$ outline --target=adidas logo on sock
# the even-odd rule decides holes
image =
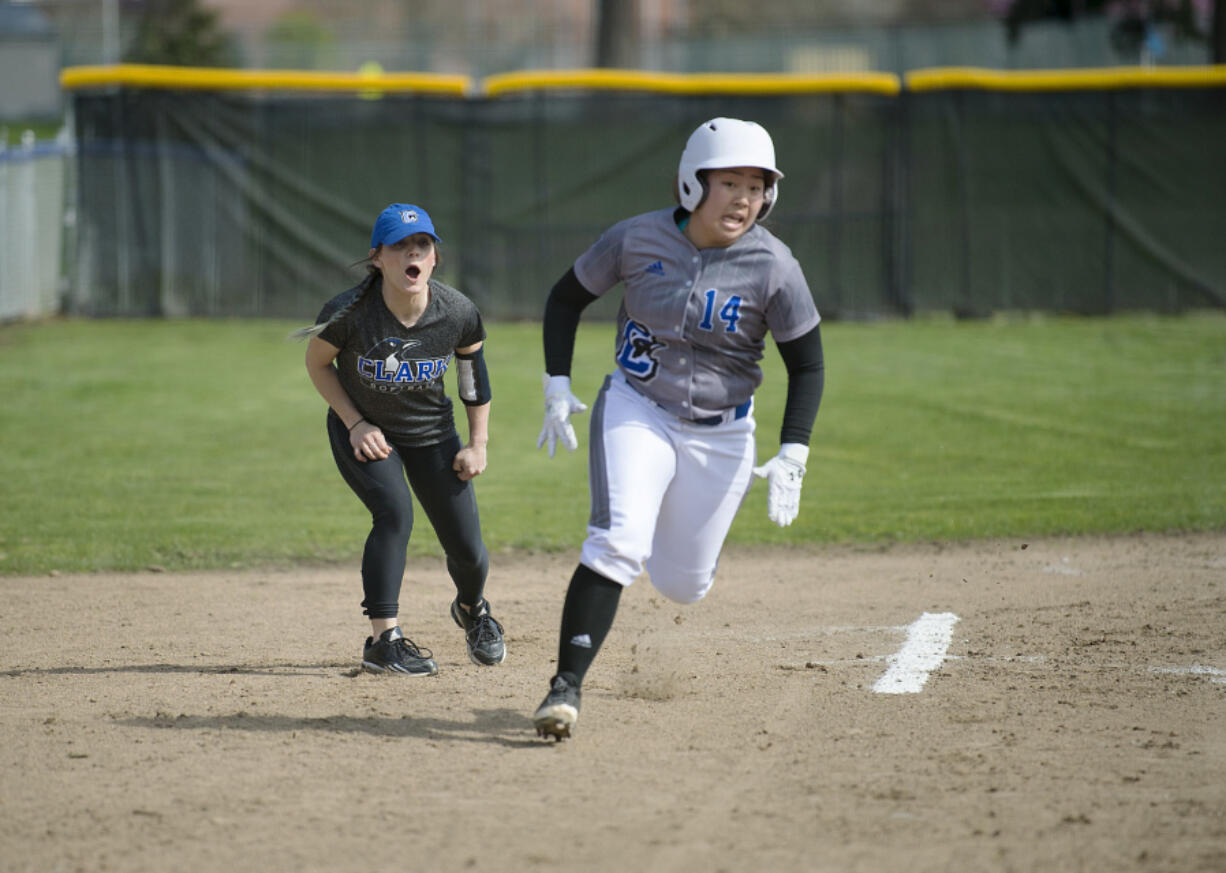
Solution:
[[[646,268],[646,272],[664,276],[664,269],[661,261],[657,260]]]
[[[576,646],[590,649],[592,646],[592,642],[589,634],[585,633],[573,637],[570,641],[570,644]]]

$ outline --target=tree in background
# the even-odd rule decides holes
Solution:
[[[218,13],[203,7],[198,0],[147,0],[137,22],[134,37],[124,56],[126,62],[133,63],[190,66],[234,66],[239,61],[234,38],[220,27]]]
[[[281,67],[326,68],[332,62],[336,39],[333,30],[326,26],[311,9],[289,11],[277,18],[268,29],[265,37],[273,65]]]
[[[637,35],[636,26],[639,13],[638,0],[597,0],[595,67],[631,67],[637,64]]]
[[[1113,20],[1111,36],[1113,46],[1118,53],[1128,56],[1139,56],[1152,51],[1166,30],[1177,38],[1206,42],[1209,48],[1209,62],[1216,64],[1226,63],[1226,0],[987,0],[989,6],[1003,19],[1010,44],[1016,44],[1025,25],[1042,20],[1062,20],[1070,22],[1080,17],[1106,15]]]

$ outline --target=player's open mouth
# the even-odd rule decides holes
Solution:
[[[407,279],[411,282],[416,282],[421,274],[421,268],[417,265],[410,265],[405,271]]]
[[[740,215],[730,214],[725,214],[721,219],[722,224],[729,229],[737,229],[745,224],[745,217]]]

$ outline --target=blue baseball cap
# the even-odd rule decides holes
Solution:
[[[380,245],[392,245],[408,236],[418,233],[427,233],[437,242],[443,242],[436,232],[431,219],[426,211],[420,207],[410,204],[395,203],[388,206],[380,213],[374,225],[371,240],[371,249],[376,248]]]

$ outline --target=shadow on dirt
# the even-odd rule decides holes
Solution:
[[[375,736],[444,741],[485,742],[512,748],[549,748],[547,744],[532,736],[531,723],[520,710],[502,709],[473,710],[474,720],[468,721],[406,715],[395,717],[356,717],[343,715],[308,718],[284,715],[250,714],[242,710],[228,715],[172,715],[160,712],[153,716],[119,719],[116,723],[134,727],[164,730],[248,731],[289,734],[291,739],[301,739],[304,733],[338,734],[355,733]]]
[[[0,670],[0,676],[11,677],[63,676],[80,675],[86,676],[113,673],[182,674],[237,674],[283,676],[331,676],[337,672],[349,676],[357,675],[358,671],[350,661],[313,664],[288,663],[280,664],[230,665],[191,665],[166,663],[106,666],[98,667],[74,667],[68,666],[48,668],[41,667],[21,669]]]

